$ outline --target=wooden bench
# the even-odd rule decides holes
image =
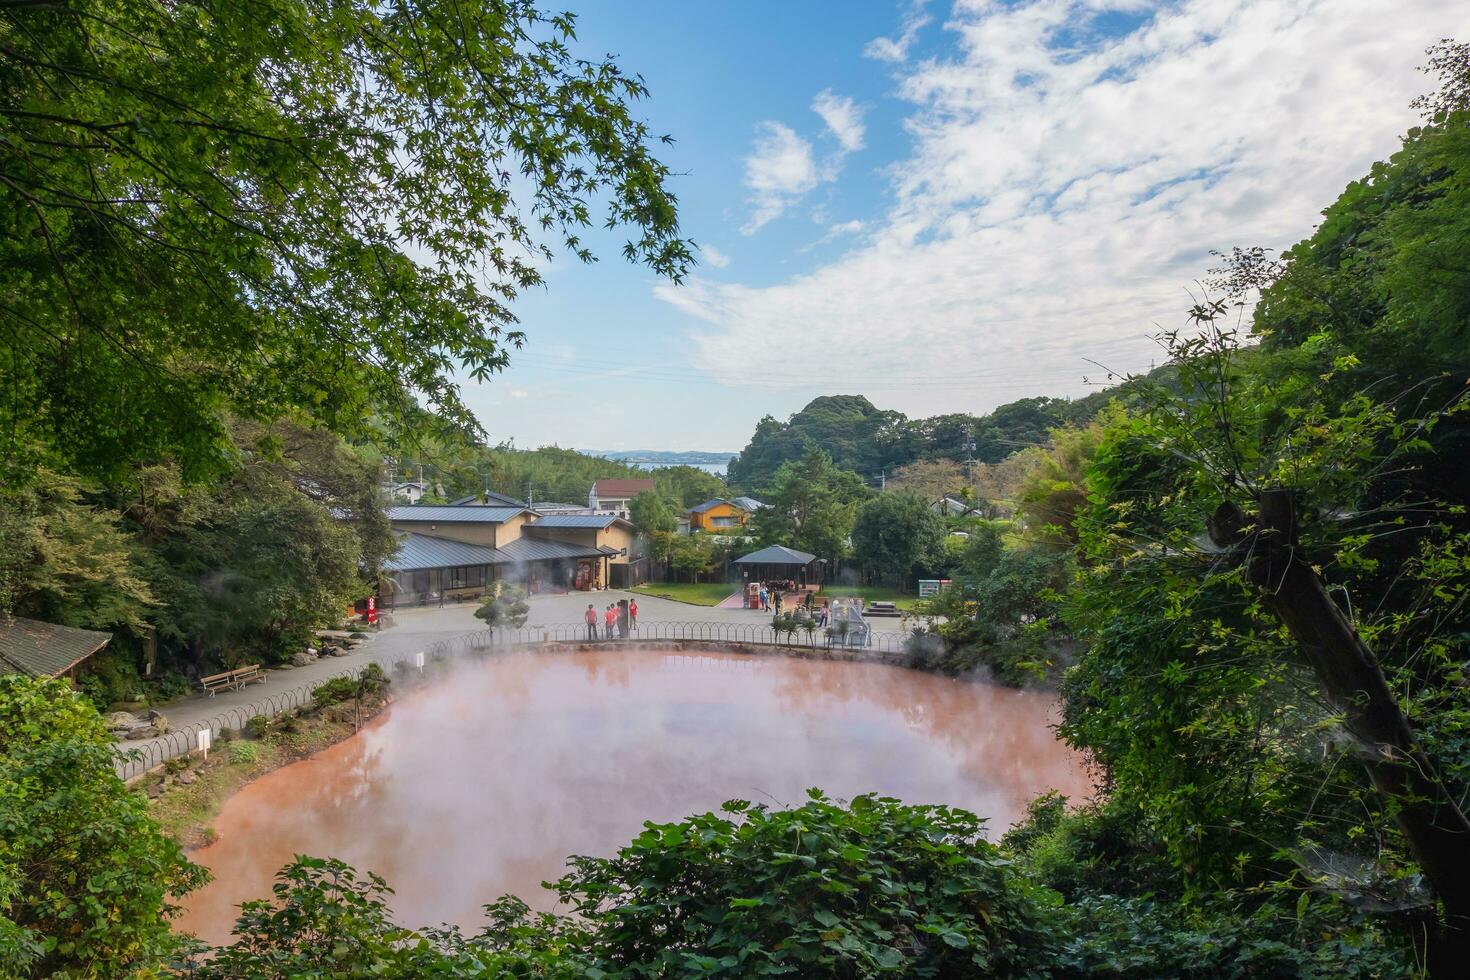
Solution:
[[[218,689],[234,687],[233,677],[234,671],[224,672],[200,678],[200,683],[204,691],[212,697]]]
[[[239,689],[249,682],[257,680],[262,681],[266,679],[265,674],[261,671],[259,663],[200,678],[201,687],[211,698],[221,688]]]

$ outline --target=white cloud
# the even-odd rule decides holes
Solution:
[[[749,235],[780,215],[790,203],[816,186],[822,179],[810,143],[789,127],[779,122],[768,121],[761,124],[752,154],[745,158],[745,184],[752,192],[754,212],[742,231]]]
[[[921,12],[925,0],[916,0],[910,7],[902,19],[900,33],[895,37],[877,37],[868,42],[863,51],[865,57],[886,62],[899,63],[906,60],[920,30],[930,22],[930,18]]]
[[[727,350],[781,350],[791,364],[822,364],[811,390],[861,390],[908,413],[983,409],[1028,394],[1082,394],[1092,358],[1126,370],[1145,369],[1158,352],[1147,336],[1180,322],[1189,284],[1209,266],[1208,250],[1238,245],[1287,246],[1310,233],[1320,211],[1351,181],[1396,149],[1398,135],[1417,122],[1407,102],[1431,83],[1416,71],[1426,45],[1443,36],[1470,36],[1470,9],[1433,0],[1190,0],[1158,8],[1130,35],[1108,39],[1092,21],[1100,9],[1139,5],[1098,0],[959,1],[948,25],[958,50],[906,69],[898,81],[915,152],[892,167],[892,204],[844,256],[804,275],[763,288],[699,281],[658,294],[695,318],[696,364],[726,382],[750,381]],[[822,179],[808,146],[802,142],[801,187]]]
[[[745,185],[751,192],[750,198],[755,210],[741,230],[743,234],[752,234],[782,214],[788,206],[819,185],[835,180],[840,173],[842,161],[849,153],[862,148],[865,130],[862,120],[863,110],[850,98],[836,95],[829,89],[818,93],[811,106],[838,143],[838,149],[819,162],[810,142],[784,123],[769,120],[760,124],[752,153],[745,158]]]
[[[830,224],[827,228],[826,233],[816,240],[798,249],[799,254],[820,246],[831,242],[840,237],[859,234],[866,227],[864,222],[856,219],[843,222]]]
[[[851,98],[838,96],[829,89],[818,94],[812,104],[812,110],[820,116],[829,130],[837,139],[844,153],[855,152],[863,147],[865,129],[862,119],[863,111]]]
[[[722,252],[713,246],[707,244],[699,247],[703,263],[718,269],[726,268],[730,263],[730,258]]]

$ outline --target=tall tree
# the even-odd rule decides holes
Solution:
[[[865,570],[900,585],[906,585],[918,573],[933,570],[942,560],[945,531],[944,524],[927,499],[912,491],[900,490],[879,495],[865,503],[857,510],[851,534],[854,557]]]
[[[857,506],[871,494],[859,475],[838,467],[824,450],[811,446],[799,460],[782,464],[764,494],[767,507],[758,510],[751,522],[753,533],[762,545],[777,544],[797,548],[834,562],[844,557]]]
[[[594,223],[593,199],[606,202],[606,225],[631,229],[623,254],[677,280],[692,261],[650,132],[629,111],[645,85],[612,62],[574,60],[575,18],[543,14],[531,0],[393,0],[290,0],[266,5],[211,0],[80,0],[74,3],[0,4],[0,322],[8,338],[0,358],[0,453],[10,458],[43,451],[97,475],[118,476],[137,461],[176,454],[190,477],[221,465],[225,410],[267,420],[295,410],[339,432],[359,432],[373,413],[414,394],[462,429],[476,428],[453,374],[481,381],[504,365],[522,338],[509,304],[520,292],[543,282],[537,259],[552,255],[551,240],[587,261],[593,257],[580,235]]]

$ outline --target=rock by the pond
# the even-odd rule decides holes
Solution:
[[[157,729],[161,733],[167,733],[170,729],[170,723],[164,714],[156,710],[149,710],[146,715],[147,722]]]
[[[126,740],[141,740],[156,737],[163,733],[158,728],[152,725],[144,724],[129,730],[126,734]]]
[[[293,655],[291,662],[293,666],[306,666],[314,662],[318,659],[314,651],[309,649],[300,651]]]
[[[106,725],[109,730],[129,729],[137,724],[137,720],[132,713],[121,711],[108,713],[104,719]]]
[[[174,777],[176,782],[182,785],[190,785],[196,782],[198,778],[197,774],[191,770],[185,770],[180,772]]]
[[[338,647],[334,647],[327,651],[325,651],[334,657],[344,657],[348,655],[348,651],[346,649]]]
[[[147,794],[150,799],[157,799],[163,795],[165,788],[163,782],[158,782],[148,787]]]

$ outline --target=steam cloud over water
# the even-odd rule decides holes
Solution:
[[[580,654],[509,654],[464,665],[448,678],[402,699],[369,730],[306,761],[267,775],[231,799],[215,823],[221,839],[194,855],[217,879],[190,899],[182,926],[211,941],[227,941],[239,901],[268,896],[273,874],[297,853],[338,857],[384,876],[396,890],[392,905],[403,924],[478,923],[480,906],[509,891],[547,910],[555,899],[538,884],[560,875],[567,854],[609,854],[637,834],[645,820],[671,820],[714,809],[729,798],[798,805],[810,785],[842,799],[871,790],[910,802],[954,804],[988,817],[993,838],[1020,816],[1028,799],[1051,787],[1081,799],[1092,792],[1080,759],[1056,741],[1049,727],[1054,701],[1047,696],[875,665],[701,653],[679,654],[623,650]]]

